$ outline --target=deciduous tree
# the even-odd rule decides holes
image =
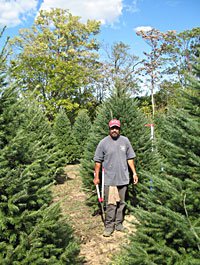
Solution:
[[[143,72],[146,77],[148,82],[150,83],[149,87],[151,92],[152,112],[152,115],[154,119],[155,111],[155,99],[154,95],[155,91],[157,85],[160,80],[160,74],[162,64],[162,60],[161,60],[163,52],[165,48],[165,43],[166,34],[154,28],[150,30],[146,32],[147,31],[139,31],[138,30],[137,35],[141,35],[142,37],[145,41],[150,47],[150,52],[143,52],[146,57],[143,61],[144,66],[139,69],[139,72]]]
[[[74,16],[67,10],[57,9],[51,9],[51,11],[41,11],[31,29],[24,29],[19,31],[19,37],[15,37],[12,42],[15,53],[15,57],[12,61],[12,73],[14,78],[18,79],[19,76],[22,81],[21,86],[22,91],[27,96],[34,96],[38,101],[48,115],[49,119],[53,119],[56,114],[61,108],[65,109],[69,116],[76,112],[78,108],[88,100],[88,98],[93,98],[92,93],[92,87],[88,85],[98,78],[98,71],[99,66],[98,59],[98,53],[99,45],[95,37],[99,32],[100,23],[95,21],[88,20],[86,24],[80,23],[80,17]]]
[[[106,58],[102,65],[101,71],[102,75],[99,81],[96,85],[97,89],[97,97],[100,103],[102,102],[106,95],[107,95],[113,91],[115,87],[120,85],[123,90],[127,92],[132,96],[138,94],[140,90],[139,83],[139,76],[136,75],[136,71],[137,67],[141,62],[138,57],[130,53],[130,46],[123,43],[124,42],[118,42],[120,43],[115,42],[110,48],[106,46]]]
[[[169,31],[168,34],[167,38],[165,40],[166,43],[164,52],[167,57],[167,61],[166,59],[167,64],[166,73],[167,73],[173,77],[171,78],[178,80],[181,85],[185,90],[186,86],[185,72],[192,72],[193,57],[194,55],[198,56],[198,47],[200,47],[200,27],[197,27],[190,30],[186,30],[182,32],[178,33],[174,31]]]

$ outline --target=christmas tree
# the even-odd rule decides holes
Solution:
[[[0,145],[1,149],[0,158],[0,244],[0,264],[4,265],[9,264],[79,264],[79,257],[78,259],[79,248],[71,227],[61,216],[60,205],[52,203],[52,199],[50,188],[54,180],[63,170],[61,164],[62,156],[54,145],[54,139],[48,122],[44,115],[33,102],[32,104],[19,97],[15,89],[5,82],[4,75],[1,70],[2,62],[3,57],[0,57],[0,133]]]
[[[1,264],[63,264],[62,262],[66,262],[65,264],[71,264],[75,262],[78,251],[78,243],[74,240],[72,228],[62,220],[59,205],[52,205],[52,198],[50,188],[55,177],[60,170],[54,163],[59,156],[56,152],[59,152],[52,147],[52,142],[51,131],[48,122],[41,111],[37,109],[36,104],[32,106],[28,103],[24,104],[21,101],[20,108],[24,111],[19,113],[19,117],[15,116],[19,122],[18,127],[15,127],[15,132],[10,133],[9,142],[1,141],[0,170],[1,182],[0,180],[1,200],[1,229],[0,236],[1,240],[0,247],[0,258]],[[5,93],[1,99],[7,102],[7,109],[9,109],[9,98],[5,99]],[[4,110],[9,113],[9,111],[4,108],[1,116],[4,116]],[[15,104],[19,105],[19,101]]]
[[[86,110],[82,110],[80,111],[79,111],[78,115],[73,126],[73,127],[72,131],[78,145],[79,159],[82,157],[84,149],[85,148],[88,136],[91,126],[91,122]]]
[[[153,188],[153,192],[146,191],[140,195],[140,208],[132,208],[134,215],[139,222],[135,223],[138,231],[130,236],[130,245],[125,247],[123,258],[118,258],[117,264],[165,264],[175,264],[192,265],[199,264],[200,256],[200,219],[199,215],[200,209],[200,163],[199,116],[199,107],[200,99],[199,95],[200,84],[199,80],[200,70],[200,61],[197,57],[193,70],[193,75],[189,76],[187,90],[180,92],[179,97],[180,107],[176,109],[170,108],[167,117],[159,124],[163,127],[159,129],[161,135],[158,148],[163,157],[164,171],[160,174],[155,174],[151,176],[154,184]]]
[[[144,126],[148,122],[143,113],[138,109],[138,103],[135,99],[130,97],[127,93],[118,86],[116,89],[106,101],[106,102],[99,107],[96,118],[91,128],[83,158],[81,161],[81,172],[83,179],[83,186],[85,190],[90,196],[87,203],[92,206],[92,210],[93,212],[98,209],[98,201],[96,196],[95,187],[93,183],[93,179],[94,163],[93,159],[96,148],[100,140],[107,136],[109,132],[108,124],[111,119],[115,118],[121,120],[121,129],[120,134],[126,136],[130,141],[136,154],[136,158],[134,159],[136,168],[139,178],[143,173],[144,171],[152,171],[157,162],[155,160],[151,151],[152,145],[150,138],[150,131]],[[133,187],[132,182],[129,186],[129,194],[128,203],[136,203],[135,195],[138,193],[141,187],[138,185]],[[148,175],[144,175],[142,179],[149,182]]]
[[[74,136],[71,128],[71,124],[69,119],[67,115],[64,111],[60,111],[60,112],[56,117],[53,129],[54,134],[57,141],[58,148],[61,148],[59,149],[64,151],[63,152],[69,163],[72,163],[77,161],[78,159],[78,146],[76,140]]]

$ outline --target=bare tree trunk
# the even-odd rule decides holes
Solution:
[[[151,80],[151,93],[152,107],[152,114],[154,120],[155,110],[155,105],[154,90],[154,80],[152,75]]]

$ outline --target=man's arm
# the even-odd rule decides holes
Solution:
[[[101,166],[101,162],[95,162],[95,177],[93,181],[93,182],[95,186],[100,183],[99,174]]]
[[[131,169],[133,173],[133,176],[134,184],[137,184],[138,182],[138,177],[135,169],[134,160],[133,159],[129,159],[128,161],[127,159],[128,164]]]

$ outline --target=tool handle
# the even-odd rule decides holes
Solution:
[[[96,187],[98,199],[100,201],[101,200],[99,188],[98,184],[97,183]]]
[[[104,195],[103,197],[104,191],[104,185],[102,182],[102,197],[101,197],[99,189],[99,185],[97,184],[96,186],[97,194],[99,202],[103,202],[104,200]],[[93,172],[94,174],[94,178],[95,176],[95,171]]]
[[[102,201],[104,201],[104,178],[105,168],[102,168],[102,191],[101,198],[102,196]]]

